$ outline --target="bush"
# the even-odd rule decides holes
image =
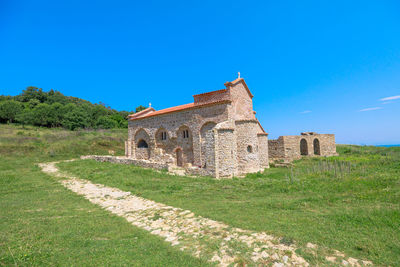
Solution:
[[[111,117],[107,116],[100,116],[96,122],[96,127],[102,129],[106,129],[117,128],[119,126],[117,121],[113,120]]]
[[[0,102],[0,120],[3,122],[11,122],[15,121],[17,114],[21,112],[23,108],[21,104],[19,102],[12,100],[7,100],[9,101],[4,101]]]

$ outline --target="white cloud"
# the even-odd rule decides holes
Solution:
[[[381,107],[374,107],[370,108],[367,108],[359,110],[361,112],[370,111],[379,110],[383,108]]]
[[[301,114],[305,114],[313,112],[309,110],[304,111],[300,112]]]
[[[380,99],[380,101],[388,101],[393,100],[400,99],[400,95],[395,96],[387,97]]]

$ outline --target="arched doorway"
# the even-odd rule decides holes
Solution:
[[[148,145],[146,141],[142,139],[140,140],[139,141],[137,145],[138,148],[148,148]]]
[[[183,167],[183,155],[182,150],[181,148],[177,148],[176,151],[176,162],[177,166],[182,167]]]
[[[308,148],[307,141],[305,139],[301,139],[300,144],[300,154],[303,155],[308,155]]]
[[[139,159],[144,159],[148,160],[150,155],[149,149],[149,145],[148,144],[144,139],[140,139],[137,144],[136,153],[136,158]]]
[[[314,150],[314,154],[316,155],[320,155],[320,143],[318,139],[316,139],[318,138],[314,139],[313,144]]]
[[[147,160],[150,159],[150,153],[152,144],[151,144],[149,136],[147,132],[142,128],[137,131],[134,137],[135,144],[134,157],[137,159],[143,159]]]

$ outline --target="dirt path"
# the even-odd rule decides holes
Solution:
[[[66,178],[60,182],[70,190],[84,197],[90,201],[119,216],[123,217],[132,224],[151,233],[162,237],[173,246],[177,246],[180,250],[190,252],[193,256],[204,258],[221,266],[237,263],[255,263],[260,265],[279,266],[310,266],[307,262],[295,252],[297,248],[294,244],[290,245],[285,245],[277,238],[262,232],[255,232],[232,227],[222,223],[196,215],[190,211],[166,205],[135,196],[128,192],[98,184],[94,184],[88,181],[60,172],[56,166],[56,162],[39,164],[43,171],[54,176]],[[344,254],[336,251],[334,255],[325,257],[327,261],[340,265],[358,266],[371,264],[371,262],[358,260],[353,258],[346,258]],[[305,249],[310,253],[316,255],[319,250],[318,246],[309,243]]]

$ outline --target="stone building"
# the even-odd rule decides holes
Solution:
[[[172,165],[184,168],[188,173],[218,177],[228,177],[261,171],[269,167],[268,152],[268,135],[256,118],[252,100],[253,96],[243,78],[239,77],[233,81],[225,83],[225,89],[194,95],[194,102],[157,111],[151,107],[129,116],[128,139],[125,144],[126,156],[133,159]]]
[[[318,134],[314,132],[305,132],[300,135],[286,136],[280,136],[277,140],[268,140],[269,157],[271,161],[276,161],[281,160],[286,161],[290,161],[301,158],[303,156],[332,156],[337,155],[336,151],[335,138],[334,134]]]

